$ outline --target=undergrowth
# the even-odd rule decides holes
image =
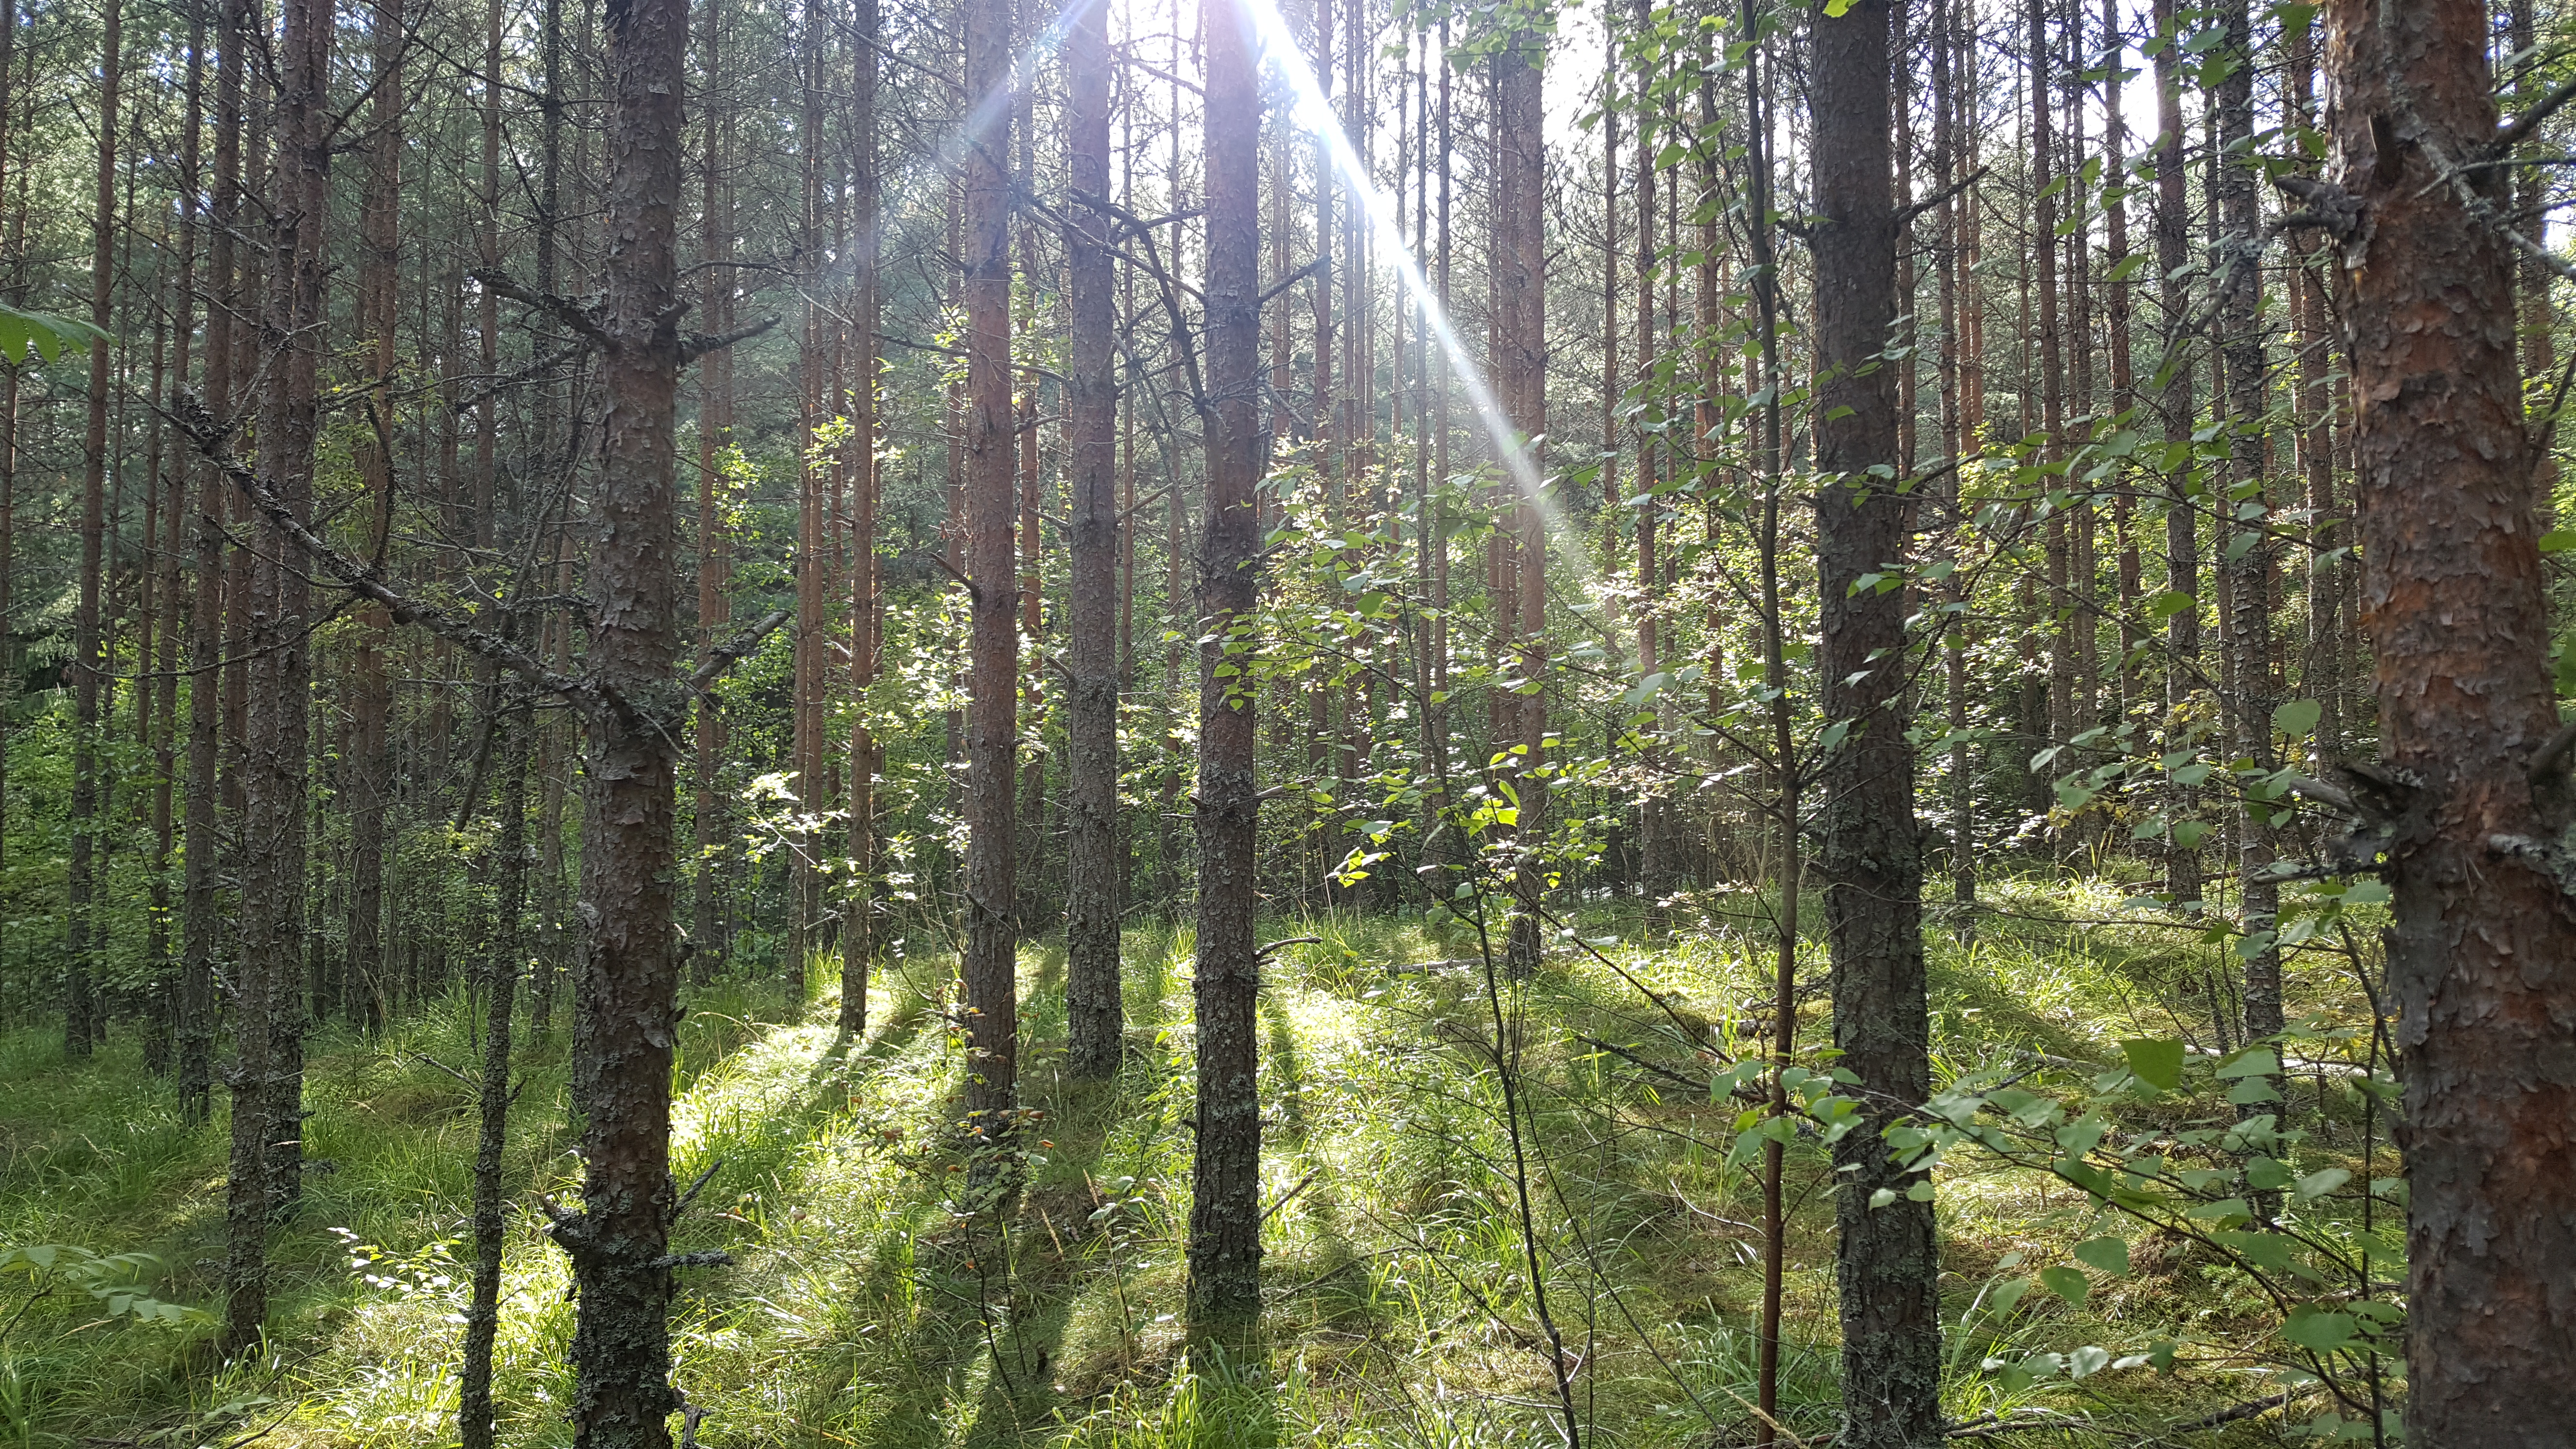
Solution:
[[[1265,935],[1324,938],[1281,954],[1264,982],[1265,1336],[1232,1352],[1187,1345],[1179,1318],[1191,1145],[1189,933],[1150,925],[1126,937],[1130,1052],[1115,1083],[1063,1077],[1061,947],[1024,953],[1026,1178],[1005,1202],[969,1197],[949,958],[914,955],[881,971],[864,1039],[836,1040],[829,997],[786,1006],[773,979],[696,989],[682,1029],[674,1158],[682,1182],[713,1174],[676,1231],[675,1251],[724,1248],[733,1266],[688,1270],[673,1312],[676,1377],[709,1445],[1486,1446],[1560,1441],[1503,1146],[1496,1047],[1526,1082],[1540,1246],[1588,1440],[1636,1448],[1751,1443],[1760,1283],[1759,1185],[1727,1160],[1738,1106],[1689,1089],[1759,1037],[1769,944],[1719,928],[1662,945],[1565,946],[1526,988],[1505,987],[1506,1039],[1496,1044],[1472,935],[1415,920],[1339,915],[1271,923]],[[301,1209],[274,1234],[273,1337],[266,1353],[218,1365],[206,1326],[116,1319],[40,1272],[0,1282],[0,1444],[419,1446],[452,1443],[474,1111],[466,1083],[479,1004],[461,990],[369,1040],[325,1027],[311,1040],[307,1187]],[[2080,1307],[2036,1293],[1999,1306],[1996,1283],[2093,1232],[2095,1205],[2042,1174],[1962,1157],[1942,1170],[1949,1408],[1960,1421],[2013,1423],[2018,1443],[2126,1444],[2254,1392],[2224,1363],[2173,1376],[2136,1366],[2015,1387],[1991,1362],[2137,1340],[2247,1311],[2212,1264],[2155,1264]],[[0,1248],[43,1243],[153,1256],[152,1298],[211,1307],[221,1254],[224,1122],[192,1126],[123,1040],[75,1065],[44,1032],[0,1037]],[[2164,1030],[2210,949],[2154,927],[2088,925],[2118,904],[2070,886],[2000,890],[1997,913],[1934,930],[1934,1032],[1943,1078],[2005,1058],[2109,1063],[2123,1037]],[[515,1198],[495,1383],[509,1445],[568,1443],[570,1278],[533,1201],[577,1190],[560,1038],[523,1046],[509,1172]],[[1781,1419],[1793,1442],[1831,1433],[1837,1409],[1829,1159],[1820,1147],[1793,1150]],[[2278,1431],[2255,1419],[2193,1442],[2268,1442]],[[1801,1001],[1805,1038],[1830,1038],[1822,992]],[[2299,988],[2317,998],[2341,989],[2322,965]]]

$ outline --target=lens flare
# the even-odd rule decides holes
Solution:
[[[1482,367],[1470,353],[1404,237],[1396,200],[1378,185],[1332,112],[1328,97],[1273,0],[1237,0],[1267,58],[1293,96],[1289,118],[1323,144],[1346,195],[1363,209],[1380,253],[1391,259],[1408,301],[1435,340],[1521,497],[1538,510],[1554,551],[1580,578],[1589,579],[1589,561],[1548,495],[1536,456],[1535,440],[1523,437],[1491,388]]]

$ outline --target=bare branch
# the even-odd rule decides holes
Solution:
[[[2501,126],[2491,145],[2491,154],[2500,155],[2527,138],[2544,122],[2576,96],[2576,78],[2571,78],[2558,86],[2535,103],[2519,117]]]
[[[2529,767],[2528,776],[2535,783],[2541,781],[2566,758],[2571,747],[2576,747],[2576,719],[2561,725],[2535,754]]]
[[[688,365],[709,354],[757,337],[773,329],[780,320],[776,315],[752,325],[719,334],[692,334],[682,341],[681,357],[682,365]]]
[[[344,553],[303,524],[257,473],[229,450],[229,432],[191,391],[177,390],[165,415],[215,468],[234,483],[279,536],[296,546],[345,588],[385,607],[395,623],[418,626],[516,674],[542,693],[559,694],[581,706],[596,706],[598,695],[587,683],[556,672],[492,631],[475,626],[430,603],[410,597],[386,583],[376,569]]]
[[[589,350],[588,344],[578,343],[537,360],[518,370],[494,381],[491,386],[471,396],[459,400],[453,407],[454,415],[461,416],[519,384],[579,358]]]
[[[611,337],[589,308],[568,298],[538,292],[522,286],[498,270],[479,270],[470,274],[476,282],[496,294],[519,302],[553,317],[592,345],[605,350],[613,345]]]
[[[2359,818],[2363,813],[2352,795],[2339,787],[2302,775],[2291,773],[2283,781],[2283,786],[2289,794],[2340,810]]]
[[[1899,209],[1896,216],[1896,226],[1901,230],[1923,215],[1970,189],[1986,176],[1989,167],[1980,166],[1973,172],[1952,185]]]
[[[691,694],[703,694],[739,660],[758,649],[764,639],[792,616],[789,610],[777,608],[731,640],[713,649],[690,678]]]
[[[1315,259],[1296,269],[1261,293],[1255,303],[1256,310],[1265,306],[1280,294],[1315,272],[1321,263],[1319,259]]]

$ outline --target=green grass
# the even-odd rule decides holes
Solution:
[[[1262,1338],[1229,1356],[1186,1346],[1179,1315],[1190,1162],[1189,936],[1145,927],[1126,938],[1130,1055],[1115,1083],[1062,1077],[1062,948],[1032,943],[1024,956],[1024,1102],[1043,1111],[1024,1190],[1005,1212],[964,1199],[948,959],[923,955],[881,972],[865,1040],[836,1042],[829,999],[783,1011],[774,980],[698,990],[682,1029],[674,1154],[683,1181],[714,1168],[675,1246],[728,1249],[733,1267],[689,1271],[672,1315],[677,1382],[707,1414],[703,1443],[730,1445],[1477,1446],[1558,1442],[1502,1127],[1483,972],[1388,970],[1470,954],[1473,934],[1348,915],[1270,923],[1264,934],[1324,936],[1275,960],[1263,991],[1267,1306]],[[311,1044],[308,1198],[276,1238],[275,1335],[265,1358],[214,1365],[205,1330],[102,1320],[86,1296],[1,1278],[0,1447],[98,1442],[398,1446],[451,1443],[473,1122],[468,1089],[438,1066],[474,1059],[471,1004],[457,996],[369,1041],[326,1029]],[[1528,1090],[1536,1215],[1550,1307],[1582,1367],[1573,1388],[1591,1442],[1639,1449],[1750,1443],[1759,1283],[1758,1185],[1725,1165],[1735,1112],[1583,1043],[1608,1041],[1687,1076],[1744,1042],[1770,963],[1739,922],[1662,946],[1610,949],[1630,979],[1586,955],[1564,955],[1503,1003]],[[0,1246],[50,1242],[158,1257],[160,1297],[211,1305],[222,1250],[223,1122],[191,1127],[122,1041],[75,1066],[40,1032],[0,1037]],[[2196,1269],[2146,1274],[2078,1310],[2050,1299],[1996,1314],[1980,1297],[2009,1261],[2057,1260],[2094,1226],[2089,1202],[2030,1173],[1962,1160],[1942,1178],[1952,1413],[1964,1418],[2037,1406],[2092,1416],[2096,1429],[2025,1432],[2017,1441],[2100,1444],[2249,1393],[2223,1375],[2170,1379],[2139,1369],[2004,1394],[1981,1362],[2097,1342],[2118,1347],[2229,1307],[2226,1284]],[[1934,1007],[1944,1074],[2018,1050],[2096,1062],[2145,1029],[2198,948],[2149,929],[2076,927],[2115,902],[2032,885],[2006,888],[1972,944],[1935,930]],[[561,1040],[524,1045],[510,1171],[516,1197],[496,1373],[508,1444],[567,1443],[569,1276],[529,1204],[573,1185]],[[1783,1422],[1801,1437],[1831,1432],[1837,1410],[1829,1163],[1807,1145],[1793,1152]],[[1806,1039],[1828,1037],[1822,1001],[1804,1008]],[[1820,940],[1801,974],[1825,972]]]

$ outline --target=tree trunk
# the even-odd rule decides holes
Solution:
[[[2407,1338],[2407,1438],[2443,1449],[2534,1449],[2576,1440],[2576,1186],[2576,1060],[2567,1028],[2576,935],[2560,838],[2576,811],[2561,765],[2533,781],[2534,752],[2556,729],[2530,447],[2516,366],[2512,251],[2490,223],[2508,199],[2506,171],[2454,172],[2496,135],[2485,6],[2466,0],[2400,6],[2337,0],[2327,7],[2332,176],[2360,200],[2363,226],[2343,229],[2338,313],[2351,366],[2364,624],[2375,648],[2385,786],[2355,776],[2359,794],[2395,831],[2382,872],[2394,895],[2388,966],[2405,1111],[2398,1133],[2410,1183]]]
[[[1259,1313],[1260,1187],[1255,854],[1258,820],[1254,691],[1249,684],[1260,553],[1257,487],[1262,465],[1257,398],[1259,332],[1258,149],[1262,121],[1246,16],[1238,0],[1206,0],[1202,20],[1207,94],[1242,100],[1206,108],[1206,486],[1198,590],[1200,653],[1200,750],[1195,818],[1199,871],[1195,973],[1197,1129],[1188,1250],[1188,1322],[1195,1333],[1224,1333],[1247,1327]]]
[[[1508,208],[1509,255],[1500,259],[1500,283],[1509,302],[1506,408],[1527,460],[1511,514],[1516,562],[1514,596],[1506,606],[1519,647],[1518,667],[1526,692],[1516,696],[1513,743],[1522,750],[1516,830],[1522,842],[1507,957],[1514,975],[1534,973],[1540,953],[1550,783],[1556,777],[1545,756],[1548,717],[1545,690],[1536,687],[1547,665],[1544,636],[1548,547],[1541,447],[1547,433],[1545,309],[1547,172],[1543,98],[1545,42],[1539,31],[1523,30],[1495,58],[1500,151],[1506,177],[1499,202]]]
[[[184,1112],[200,1121],[210,1115],[217,1025],[214,967],[221,922],[218,911],[223,840],[219,819],[222,724],[222,664],[226,619],[227,558],[224,525],[231,491],[211,467],[200,474],[190,631],[190,724],[183,877],[179,1092]],[[235,238],[240,170],[242,39],[246,0],[226,0],[217,13],[218,33],[215,174],[210,206],[205,398],[212,411],[228,416],[233,387],[235,292]],[[235,1261],[227,1250],[226,1287],[233,1292]],[[227,1341],[239,1327],[239,1318],[228,1318]],[[236,1116],[235,1137],[248,1126]]]
[[[199,471],[198,524],[188,533],[187,557],[193,561],[193,587],[188,602],[189,719],[186,785],[180,808],[185,842],[180,900],[181,959],[174,1015],[177,1087],[184,1118],[202,1123],[211,1112],[214,1007],[211,954],[215,927],[212,900],[216,846],[213,827],[215,683],[209,668],[220,655],[220,541],[204,520],[221,515],[221,481],[209,470]],[[185,88],[187,119],[183,135],[181,229],[183,310],[193,311],[196,281],[197,198],[203,195],[201,167],[205,10],[191,11]],[[220,306],[208,308],[205,355],[210,375],[227,325]],[[181,510],[174,504],[169,537],[173,578],[180,566]],[[189,468],[184,449],[174,482],[174,498],[184,498]],[[178,384],[187,385],[187,326],[183,319]],[[209,292],[218,292],[228,279],[209,266]],[[228,240],[213,239],[214,249],[228,250]]]
[[[699,466],[696,506],[697,637],[702,648],[715,646],[730,615],[725,589],[729,542],[718,511],[728,490],[722,470],[731,446],[732,404],[728,355],[717,355],[702,362],[697,377]],[[693,823],[697,862],[692,873],[692,980],[710,981],[726,961],[727,947],[720,898],[728,847],[725,802],[720,789],[726,733],[723,712],[714,699],[704,700],[695,714]],[[701,305],[710,331],[732,327],[732,300],[738,284],[729,266],[733,239],[718,180],[729,161],[716,104],[708,104],[703,156],[702,254],[711,265],[702,284]],[[705,70],[710,96],[721,93],[721,17],[708,14]]]
[[[849,764],[849,841],[853,867],[843,939],[839,1029],[854,1040],[865,1032],[871,972],[876,954],[880,888],[873,785],[880,758],[868,715],[878,667],[882,616],[875,548],[880,496],[877,326],[881,315],[880,256],[881,167],[876,118],[881,27],[879,0],[856,0],[854,140],[855,202],[856,385],[852,393],[854,510],[851,564],[851,689],[853,716]]]
[[[106,515],[105,483],[109,445],[109,405],[113,392],[113,286],[115,277],[116,185],[122,3],[112,0],[104,8],[97,135],[97,167],[91,272],[91,321],[104,335],[90,347],[81,504],[80,565],[72,674],[75,712],[69,828],[64,1042],[67,1057],[85,1058],[103,1033],[92,981],[98,924],[93,918],[100,819],[105,814],[97,752],[104,727],[98,681],[106,665],[102,652],[102,559],[110,523]]]
[[[2266,353],[2257,249],[2263,244],[2250,148],[2254,129],[2253,32],[2246,0],[2236,0],[2222,10],[2226,53],[2236,61],[2214,95],[2220,160],[2215,167],[2217,329],[2230,425],[2229,505],[2225,516],[2241,520],[2238,535],[2218,534],[2226,542],[2232,658],[2225,674],[2231,685],[2227,714],[2233,727],[2232,754],[2261,770],[2273,769],[2270,596],[2273,550],[2264,494],[2268,469]],[[2272,939],[2279,903],[2279,884],[2273,874],[2269,805],[2243,796],[2237,818],[2239,926],[2252,953],[2244,956],[2245,1027],[2253,1038],[2269,1037],[2283,1029],[2281,954]]]
[[[393,459],[389,450],[395,424],[391,383],[398,364],[400,233],[404,99],[400,66],[406,38],[401,0],[383,0],[374,12],[374,117],[362,219],[361,328],[372,344],[374,437],[358,447],[368,498],[363,514],[369,557],[382,556],[394,519]],[[379,606],[361,610],[349,694],[352,713],[349,768],[350,870],[347,918],[347,1014],[351,1025],[370,1032],[384,1023],[382,910],[387,796],[391,785],[388,733],[391,691],[380,644],[392,621]]]
[[[552,1234],[570,1256],[578,1303],[572,1350],[576,1374],[571,1412],[577,1449],[664,1449],[674,1397],[669,1385],[666,1310],[673,1288],[667,1245],[675,1192],[667,1169],[677,977],[674,945],[677,741],[679,694],[673,676],[679,644],[674,433],[678,365],[676,213],[681,187],[687,0],[611,0],[606,9],[610,168],[604,203],[608,254],[603,361],[609,408],[601,428],[595,533],[589,557],[593,606],[587,662],[605,704],[592,714],[582,830],[581,918],[588,931],[578,970],[572,1050],[572,1103],[584,1117],[582,1210],[557,1217]]]
[[[1824,838],[1819,865],[1826,882],[1837,1065],[1858,1074],[1864,1124],[1835,1145],[1845,1447],[1911,1449],[1941,1441],[1939,1257],[1932,1202],[1906,1196],[1920,1176],[1902,1169],[1881,1133],[1905,1120],[1930,1094],[1929,1027],[1920,910],[1922,866],[1913,810],[1915,760],[1906,733],[1905,594],[1864,580],[1897,574],[1907,547],[1906,497],[1868,469],[1891,465],[1901,477],[1894,368],[1878,365],[1898,313],[1890,132],[1891,0],[1859,0],[1840,16],[1816,21],[1812,64],[1813,164],[1820,224],[1815,237],[1819,598],[1824,715],[1851,728],[1824,764]]]
[[[526,860],[527,778],[533,720],[513,682],[496,691],[491,748],[499,775],[499,817],[493,845],[496,915],[490,955],[482,1066],[478,1086],[479,1121],[473,1171],[472,1228],[476,1247],[462,1355],[458,1425],[462,1449],[494,1449],[496,1413],[492,1395],[493,1358],[507,1230],[503,1166],[507,1145],[514,1004],[525,955],[522,930],[527,881]],[[516,618],[505,622],[505,633],[516,634]]]
[[[1952,60],[1958,45],[1954,0],[1938,0],[1931,32],[1935,175],[1943,198],[1938,208],[1940,241],[1936,250],[1940,329],[1939,396],[1946,502],[1955,513],[1964,492],[1958,477],[1958,462],[1978,446],[1966,413],[1968,391],[1981,360],[1968,347],[1974,335],[1962,308],[1962,281],[1973,294],[1978,280],[1968,272],[1964,239],[1974,201],[1951,198],[1961,152]],[[1974,905],[1978,890],[1973,749],[1969,733],[1968,626],[1964,607],[1948,618],[1941,634],[1947,728],[1950,740],[1946,761],[1951,889],[1954,904]],[[1967,585],[1953,577],[1944,590],[1946,604],[1965,605]]]
[[[2154,164],[2157,192],[2154,226],[2160,287],[2159,372],[2164,380],[2157,399],[2162,431],[2169,448],[2190,449],[2196,414],[2186,328],[2192,300],[2186,275],[2188,202],[2174,0],[2155,0],[2154,21],[2157,34],[2166,38],[2153,55],[2160,121]],[[2179,753],[2190,748],[2195,732],[2189,711],[2199,685],[2200,629],[2196,507],[2201,506],[2187,459],[2169,471],[2166,517],[2166,589],[2169,594],[2165,644],[2165,749]],[[2169,774],[2163,797],[2167,820],[2166,891],[2175,909],[2196,912],[2204,890],[2194,814],[2199,789],[2174,781]]]
[[[1011,12],[1004,0],[970,0],[965,22],[967,93],[997,98],[967,160],[963,291],[968,329],[963,483],[971,592],[971,673],[968,736],[969,851],[964,982],[971,1023],[968,1106],[993,1128],[1016,1103],[1016,823],[1014,801],[1019,657],[1015,539],[1016,433],[1009,348],[1012,178],[1006,169],[1012,112]]]
[[[1066,239],[1070,287],[1071,609],[1068,632],[1067,742],[1070,768],[1066,936],[1069,1067],[1078,1076],[1106,1079],[1118,1068],[1122,1023],[1116,814],[1118,798],[1116,556],[1119,531],[1114,444],[1118,392],[1112,360],[1113,280],[1105,214],[1078,199],[1108,194],[1111,65],[1105,0],[1087,0],[1070,30],[1066,56],[1071,98],[1069,149],[1074,204]]]
[[[311,592],[304,571],[272,551],[254,563],[252,608],[267,611],[248,705],[245,770],[244,975],[268,974],[267,1193],[272,1215],[290,1213],[301,1200],[303,1042],[308,1018],[303,988],[311,658]],[[337,13],[323,0],[292,0],[284,14],[266,310],[261,341],[270,366],[260,425],[261,472],[301,520],[313,510],[321,358],[326,346],[330,165],[336,129],[329,91]]]

